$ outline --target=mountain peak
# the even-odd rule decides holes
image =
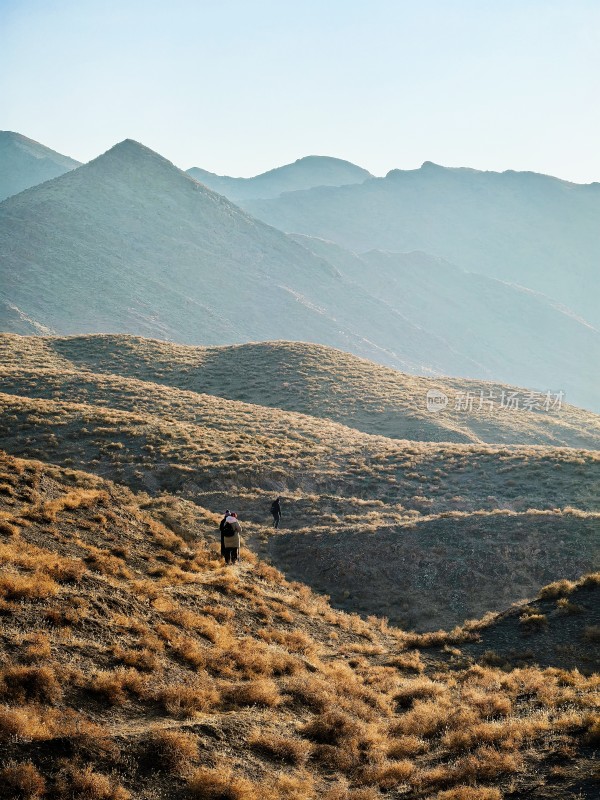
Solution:
[[[49,159],[58,164],[62,164],[65,168],[70,169],[80,166],[80,162],[63,155],[32,139],[27,137],[20,133],[12,131],[0,131],[0,151],[5,152],[9,150],[16,152],[23,152],[37,159]]]
[[[224,195],[234,202],[243,206],[245,201],[253,199],[267,199],[277,197],[283,193],[309,189],[321,186],[340,186],[362,182],[373,177],[370,172],[348,161],[330,156],[309,155],[250,178],[236,178],[214,174],[199,168],[190,168],[187,173],[212,189]]]
[[[150,148],[132,139],[125,139],[112,147],[104,153],[82,167],[88,173],[94,172],[103,175],[110,175],[116,179],[124,179],[131,181],[131,185],[151,185],[157,178],[172,184],[173,180],[183,179],[187,182],[194,183],[191,177],[176,166],[170,161]]]
[[[164,162],[171,163],[165,158],[146,146],[135,140],[128,138],[116,144],[98,158],[113,157],[132,159],[145,159],[149,158],[158,159]]]
[[[79,162],[61,154],[17,132],[11,131],[0,131],[0,201],[31,187],[63,174],[79,166]]]

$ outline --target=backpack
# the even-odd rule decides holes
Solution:
[[[232,525],[228,522],[225,522],[223,526],[223,536],[227,537],[231,537],[235,534],[235,530],[234,530]]]

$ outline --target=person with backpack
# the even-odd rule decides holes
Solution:
[[[235,512],[230,512],[222,522],[221,536],[222,546],[222,554],[226,564],[235,564],[239,557],[239,550],[241,543],[241,535],[242,529]]]
[[[220,532],[220,547],[221,545],[220,551],[222,556],[225,556],[224,531],[225,526],[227,517],[231,515],[231,510],[226,510],[222,519],[219,526]]]
[[[278,497],[271,505],[270,511],[273,516],[274,520],[274,528],[277,529],[282,515],[280,502],[282,497]]]

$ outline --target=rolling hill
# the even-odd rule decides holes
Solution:
[[[188,174],[212,190],[221,194],[237,204],[244,200],[260,198],[266,199],[276,197],[285,192],[308,189],[319,186],[339,186],[361,182],[373,176],[366,170],[347,161],[335,158],[320,156],[310,156],[299,159],[291,164],[276,168],[251,178],[236,178],[218,175],[196,167],[187,170]]]
[[[92,365],[106,337],[86,337],[63,340],[4,337],[5,353],[13,352],[14,362],[2,370],[0,440],[8,452],[67,466],[86,465],[90,471],[156,496],[167,492],[218,513],[225,507],[241,508],[254,549],[329,596],[339,607],[384,615],[405,626],[422,630],[451,625],[533,595],[543,584],[560,577],[572,579],[597,567],[600,559],[600,451],[548,446],[406,441],[371,435],[327,419],[167,386],[168,372],[158,384],[151,379],[152,370],[161,370],[160,354],[171,369],[178,357],[206,352],[149,342],[112,339],[112,375]],[[285,528],[271,536],[265,526],[272,494],[284,495]],[[179,375],[197,380],[179,361]],[[513,421],[512,437],[519,436],[519,424]],[[341,394],[336,400],[340,409],[346,401]],[[375,425],[378,417],[373,409],[370,423]]]
[[[570,407],[546,414],[522,411],[481,424],[450,409],[447,423],[421,410],[416,396],[432,384],[450,391],[452,384],[407,376],[329,348],[282,342],[205,349],[126,336],[28,337],[4,334],[0,338],[0,450],[0,797],[69,800],[431,800],[596,800],[598,724],[596,664],[600,552],[600,450],[533,444],[489,444],[468,439],[479,435],[577,441],[594,436],[594,415]],[[241,563],[227,568],[219,557],[217,524],[225,507],[238,509],[245,533]],[[349,422],[382,431],[405,418],[406,429],[434,438],[451,429],[462,441],[408,441],[356,430]],[[283,495],[283,525],[274,532],[267,511],[274,494]]]
[[[378,249],[394,252],[423,251],[448,260],[462,268],[537,291],[568,307],[598,328],[600,323],[596,293],[589,288],[597,286],[597,265],[600,248],[600,184],[577,185],[548,176],[527,172],[482,172],[470,169],[449,169],[427,162],[418,170],[393,170],[384,178],[371,179],[359,185],[340,187],[323,187],[286,194],[278,198],[246,201],[243,206],[253,215],[285,231],[325,238],[356,252]]]
[[[183,390],[330,419],[363,432],[397,439],[474,443],[552,445],[600,450],[600,416],[565,403],[555,409],[541,397],[537,408],[524,406],[528,391],[496,383],[449,379],[429,379],[408,375],[326,346],[287,342],[270,342],[218,348],[192,347],[126,336],[22,337],[6,334],[0,336],[0,380],[4,391],[46,397],[60,397],[60,372],[89,372],[148,381]],[[448,407],[437,413],[428,412],[426,396],[433,389],[449,397]],[[513,395],[522,402],[520,408],[501,407]],[[59,371],[56,390],[49,370]],[[41,369],[47,375],[43,383],[36,380]],[[116,394],[107,403],[119,402]],[[81,375],[81,387],[89,376]]]
[[[0,131],[0,201],[33,186],[61,175],[79,166],[79,162],[58,153],[18,133],[7,131]]]
[[[453,664],[427,656],[430,639],[406,634],[382,622],[336,612],[304,586],[290,582],[251,553],[234,569],[222,566],[211,540],[215,517],[197,505],[193,522],[186,518],[184,539],[156,518],[153,500],[86,473],[0,455],[0,608],[4,622],[0,646],[0,792],[5,798],[115,800],[367,800],[434,797],[438,800],[516,800],[524,795],[536,800],[554,797],[593,799],[596,787],[594,756],[598,732],[597,679],[578,672],[532,666],[516,669],[458,662],[460,651],[453,646]],[[466,644],[491,629],[485,623],[455,632],[452,641]],[[172,503],[170,525],[176,527],[181,504]],[[585,583],[598,589],[593,575]]]

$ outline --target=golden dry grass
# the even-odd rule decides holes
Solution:
[[[476,543],[486,531],[499,543],[505,532],[537,544],[530,531],[558,532],[571,549],[597,525],[597,501],[592,488],[600,463],[596,453],[567,449],[397,442],[298,415],[205,398],[116,377],[48,376],[46,399],[1,396],[3,435],[10,448],[62,464],[66,469],[0,455],[0,612],[4,630],[0,648],[0,739],[5,750],[6,786],[16,775],[29,776],[31,792],[51,796],[125,799],[157,796],[275,800],[375,800],[383,795],[450,800],[495,800],[516,785],[528,789],[559,765],[564,788],[576,785],[576,773],[589,768],[598,737],[597,676],[581,671],[500,663],[474,664],[467,648],[495,632],[496,618],[421,635],[396,629],[381,618],[340,612],[304,585],[290,581],[246,548],[241,565],[226,570],[215,546],[215,527],[225,498],[244,503],[248,542],[259,551],[262,537],[284,542],[284,535],[266,532],[263,505],[282,481],[294,500],[295,536],[322,537],[312,559],[357,530],[369,544],[383,534],[422,539],[435,527],[444,534],[430,547],[439,548],[449,533]],[[579,625],[572,658],[596,642],[596,622],[585,598],[597,593],[597,576],[577,581],[574,566],[569,580],[544,590],[534,606],[514,612],[526,643],[553,636],[560,626]],[[98,476],[69,469],[83,462]]]
[[[24,337],[4,333],[0,338],[0,363],[25,375],[47,368],[61,372],[86,371],[161,384],[175,389],[301,413],[338,422],[364,432],[388,437],[426,441],[550,444],[594,448],[600,446],[600,421],[598,416],[566,404],[559,412],[533,412],[477,411],[477,401],[471,414],[456,411],[452,402],[443,414],[429,414],[425,408],[425,395],[432,388],[445,392],[453,400],[458,392],[471,392],[473,397],[496,395],[516,388],[483,381],[447,378],[429,379],[402,373],[330,347],[299,342],[269,342],[210,348],[194,347],[129,336]]]

